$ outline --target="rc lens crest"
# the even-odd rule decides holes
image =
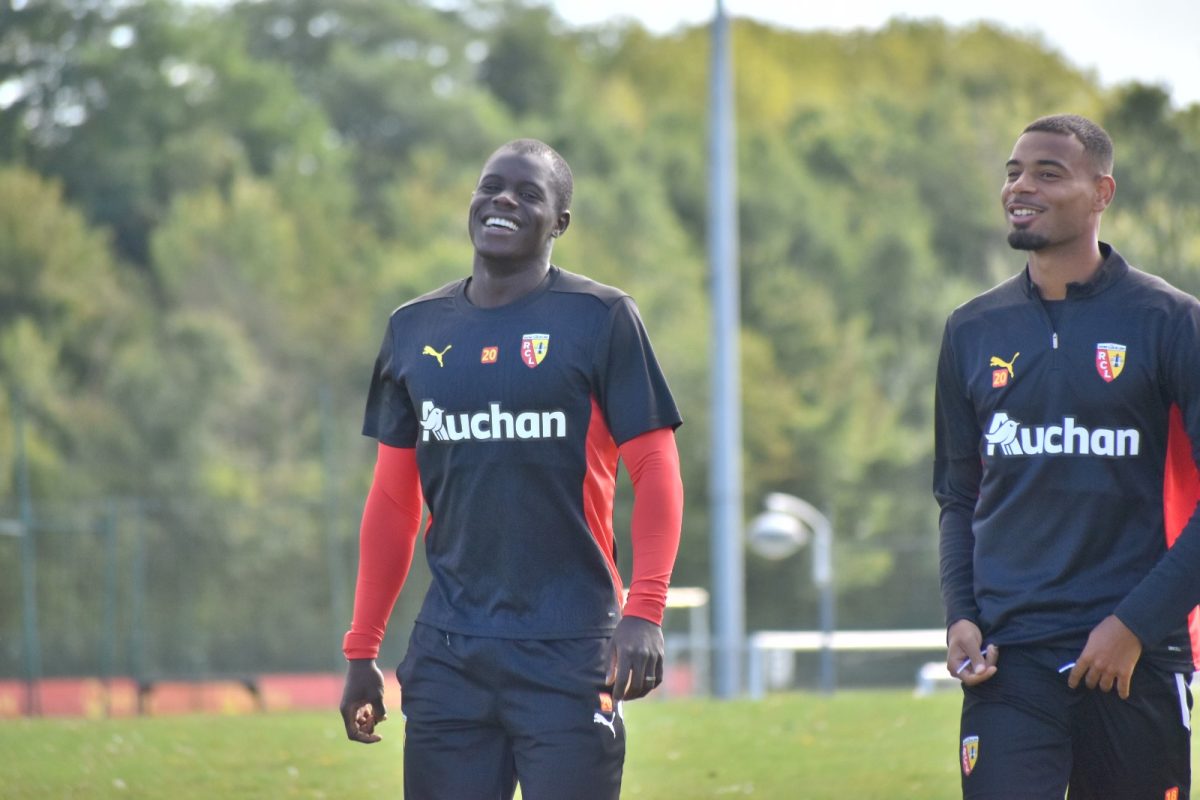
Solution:
[[[979,744],[980,740],[979,736],[969,736],[962,739],[960,755],[962,772],[964,776],[968,776],[973,772],[979,756]]]
[[[1098,343],[1096,347],[1095,364],[1098,374],[1106,383],[1113,382],[1122,372],[1126,362],[1126,345],[1111,343]]]
[[[546,334],[534,333],[534,334],[523,334],[520,352],[523,363],[530,368],[535,368],[542,363],[548,351],[550,335]]]

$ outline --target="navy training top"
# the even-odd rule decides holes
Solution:
[[[1113,612],[1142,640],[1145,657],[1171,669],[1191,670],[1193,653],[1187,626],[1187,614],[1200,600],[1200,522],[1195,518],[1197,443],[1200,439],[1200,302],[1156,277],[1129,266],[1108,244],[1100,243],[1105,260],[1091,282],[1069,285],[1066,300],[1055,305],[1053,322],[1026,270],[960,307],[950,315],[944,333],[936,385],[934,493],[941,507],[941,580],[947,625],[964,618],[976,621],[989,643],[1040,643],[1082,648],[1091,629]]]
[[[548,276],[534,292],[499,308],[479,308],[466,300],[464,278],[402,305],[391,315],[374,370],[363,425],[364,434],[392,447],[415,448],[423,493],[430,512],[425,548],[433,579],[417,620],[447,631],[505,638],[567,638],[609,635],[619,619],[623,590],[617,567],[611,519],[619,445],[643,433],[682,422],[633,300],[621,291],[551,265]]]

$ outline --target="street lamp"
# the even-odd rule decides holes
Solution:
[[[833,693],[836,682],[832,645],[832,636],[835,626],[835,606],[832,555],[832,526],[829,519],[808,502],[788,493],[768,493],[764,500],[765,511],[756,516],[749,525],[748,536],[750,547],[756,554],[772,560],[781,560],[792,555],[807,544],[809,530],[813,536],[812,580],[819,593],[819,612],[821,635],[820,688],[823,693]]]
[[[743,437],[740,368],[740,319],[735,118],[730,23],[721,1],[717,1],[711,28],[709,124],[708,256],[710,264],[712,305],[711,412],[710,506],[713,530],[711,544],[714,638],[714,696],[729,700],[742,693],[741,659],[745,636],[743,515],[744,507],[742,464]]]

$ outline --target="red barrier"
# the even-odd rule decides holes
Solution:
[[[34,683],[31,690],[25,681],[0,680],[0,718],[11,718],[30,715],[31,703],[38,714],[46,716],[67,716],[93,718],[109,716],[131,716],[137,713],[137,685],[133,680],[126,678],[114,678],[107,681],[95,678],[50,678]]]
[[[30,701],[40,716],[97,718],[133,716],[137,714],[162,715],[190,713],[241,714],[265,711],[326,710],[335,715],[341,697],[343,675],[331,673],[294,674],[270,673],[239,679],[185,680],[159,680],[142,684],[140,692],[137,682],[130,678],[114,678],[107,681],[95,678],[60,678],[44,679],[33,684],[31,693],[29,683],[17,680],[0,680],[0,719],[30,716]],[[385,672],[385,700],[398,708],[400,691],[394,675]]]

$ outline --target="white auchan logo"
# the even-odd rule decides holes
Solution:
[[[567,436],[567,422],[565,413],[561,411],[527,411],[514,414],[503,410],[498,402],[490,403],[488,411],[448,414],[431,401],[427,400],[422,402],[422,441],[428,442],[431,438],[438,441],[562,439]]]
[[[1009,417],[1005,411],[995,412],[984,438],[986,443],[986,455],[994,456],[998,447],[1002,455],[1037,455],[1041,454],[1090,455],[1114,457],[1138,456],[1140,448],[1140,431],[1132,428],[1115,429],[1109,428],[1090,429],[1076,425],[1074,417],[1064,417],[1062,425],[1024,426],[1019,421]]]

